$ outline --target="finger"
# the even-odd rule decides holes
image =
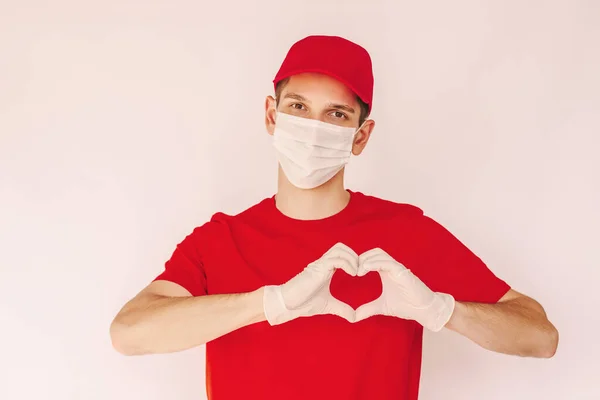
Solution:
[[[329,271],[332,271],[336,269],[341,269],[345,271],[348,275],[352,276],[356,276],[358,266],[345,258],[341,257],[336,257],[334,258],[329,258],[320,263],[326,269]]]
[[[364,304],[359,307],[355,312],[355,318],[354,322],[358,322],[368,318],[375,315],[384,315],[383,302],[380,298],[368,303]]]
[[[392,258],[391,256],[382,249],[380,248],[373,248],[373,249],[366,251],[368,252],[362,253],[359,257],[359,261],[362,262],[366,261],[367,259],[371,259],[374,257],[385,257]]]
[[[348,263],[352,266],[354,271],[349,275],[355,276],[358,270],[358,266],[359,264],[358,259],[358,255],[353,250],[344,244],[340,243],[334,247],[328,257],[338,257],[343,258],[348,261]]]
[[[358,254],[348,246],[343,243],[339,242],[338,242],[328,250],[325,254],[326,257],[330,252],[340,251],[344,251],[346,253],[347,253],[353,257],[358,259]]]
[[[370,252],[363,254],[359,260],[358,276],[363,276],[372,271],[396,273],[406,270],[405,266],[394,259],[382,250],[380,249],[373,249],[378,251]]]
[[[388,254],[382,251],[380,252],[375,252],[363,255],[359,258],[359,264],[366,264],[374,262],[387,262],[385,261],[397,262],[397,260],[396,260]]]
[[[403,265],[396,262],[392,260],[385,259],[381,260],[370,260],[360,265],[359,264],[358,276],[363,276],[372,271],[380,272],[395,273],[402,271],[406,269]]]
[[[373,271],[380,272],[391,272],[395,271],[396,267],[396,262],[385,259],[383,260],[370,260],[359,265],[358,269],[357,276],[361,277]]]
[[[347,273],[352,276],[356,276],[358,269],[359,264],[358,262],[358,258],[353,256],[354,255],[344,252],[338,252],[340,253],[335,255],[341,259],[345,260],[346,265],[348,266],[350,270],[346,270]],[[336,268],[340,268],[338,267],[336,266]]]
[[[381,271],[382,269],[381,264],[387,260],[392,258],[380,248],[374,248],[364,253],[359,256],[359,266],[357,276],[363,276],[372,271]],[[379,261],[376,263],[374,262]]]
[[[331,278],[336,269],[340,269],[344,270],[347,274],[352,276],[356,276],[358,268],[358,265],[350,260],[342,257],[329,257],[320,259],[310,264],[307,268],[315,271],[322,276],[327,277],[327,280]]]
[[[358,269],[357,276],[361,277],[365,275],[373,269],[369,269],[365,268],[365,266],[366,262],[374,257],[378,256],[383,250],[379,248],[374,248],[360,255],[358,261]]]
[[[365,264],[359,264],[357,275],[358,277],[362,277],[374,270],[375,270],[373,266]]]
[[[349,322],[354,322],[355,318],[355,310],[347,304],[331,296],[328,302],[324,312],[325,314],[329,314],[336,315],[347,320]]]
[[[328,251],[318,262],[320,268],[329,271],[336,269],[343,269],[348,274],[352,276],[356,276],[358,269],[358,255],[351,249],[343,244],[339,243]]]

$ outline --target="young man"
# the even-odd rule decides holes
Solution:
[[[174,352],[206,344],[206,377],[209,400],[249,399],[340,399],[415,400],[418,396],[423,328],[438,332],[444,327],[456,331],[488,350],[524,356],[551,357],[557,348],[558,334],[538,302],[513,290],[489,270],[483,262],[449,232],[414,206],[387,201],[344,189],[344,167],[352,155],[361,155],[375,124],[367,118],[372,106],[373,77],[370,57],[365,49],[340,37],[310,36],[293,45],[274,80],[276,97],[267,97],[265,121],[279,159],[278,193],[235,216],[216,213],[210,221],[197,228],[178,245],[161,275],[122,308],[111,326],[112,342],[119,352],[129,355]]]

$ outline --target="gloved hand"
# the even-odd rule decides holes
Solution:
[[[265,286],[263,300],[264,311],[266,318],[270,325],[277,325],[301,317],[326,314],[338,315],[350,322],[354,321],[355,310],[332,296],[329,287],[333,275],[336,269],[341,269],[351,276],[356,276],[358,271],[358,255],[346,245],[338,242],[319,259],[309,264],[304,270],[284,284]]]
[[[361,306],[356,311],[356,322],[374,315],[384,315],[397,317],[410,320],[415,320],[429,330],[436,332],[442,329],[449,320],[454,310],[455,300],[451,295],[443,293],[436,293],[431,290],[405,266],[395,260],[382,249],[376,248],[360,255],[358,276],[362,276],[371,271],[377,271],[381,277],[383,289],[381,296],[377,299]]]

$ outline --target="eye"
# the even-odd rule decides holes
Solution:
[[[304,105],[300,103],[293,103],[289,105],[291,106],[289,107],[291,107],[297,110],[302,110],[304,109]]]
[[[348,118],[347,115],[340,111],[334,111],[333,114],[334,117],[340,119],[346,119]]]

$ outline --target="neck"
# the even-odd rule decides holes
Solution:
[[[350,194],[345,190],[343,180],[344,168],[330,180],[324,184],[314,189],[300,189],[292,185],[287,179],[281,168],[279,168],[278,179],[278,190],[275,198],[276,202],[276,207],[285,215],[291,218],[303,220],[316,220],[326,218],[336,214],[346,207],[350,199]]]

